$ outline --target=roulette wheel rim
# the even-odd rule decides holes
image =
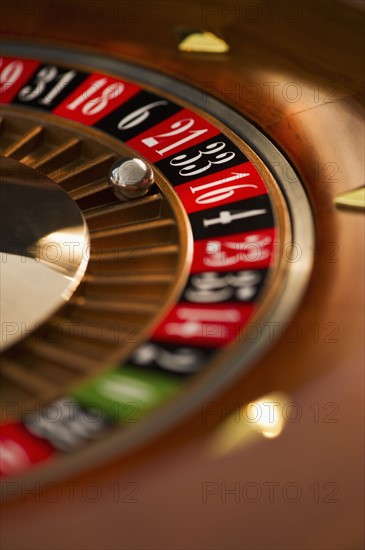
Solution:
[[[87,458],[90,464],[97,464],[107,454],[111,456],[142,444],[160,432],[169,428],[190,412],[222,390],[253,363],[254,359],[263,354],[271,342],[270,324],[281,323],[288,319],[300,302],[309,278],[313,260],[314,234],[311,210],[304,189],[292,168],[276,147],[250,123],[228,107],[209,96],[204,96],[197,90],[185,84],[145,68],[124,63],[117,59],[100,57],[49,47],[45,56],[53,63],[61,63],[73,67],[80,66],[100,71],[146,85],[153,81],[155,89],[163,90],[165,94],[183,101],[188,97],[190,105],[215,117],[239,139],[255,153],[259,155],[259,161],[263,163],[264,169],[270,172],[279,186],[289,212],[291,231],[290,242],[300,249],[300,265],[287,254],[288,267],[285,271],[278,291],[267,299],[259,318],[255,317],[261,324],[259,344],[247,346],[243,357],[240,345],[235,353],[229,348],[227,355],[219,358],[214,369],[211,365],[207,373],[200,375],[200,380],[189,383],[189,389],[153,414],[152,418],[145,421],[125,434],[116,433],[68,457],[63,457],[63,465],[45,464],[40,471],[35,467],[28,477],[31,484],[35,480],[52,480],[56,474],[57,468],[60,476],[70,475],[80,469]],[[29,59],[42,59],[45,55],[44,47],[20,43],[10,44],[5,47],[6,54],[15,59],[21,59],[24,51]],[[290,244],[285,242],[286,248]],[[185,252],[187,259],[189,254]]]

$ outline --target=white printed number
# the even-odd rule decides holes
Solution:
[[[209,267],[233,266],[242,261],[247,262],[261,261],[270,257],[270,246],[272,242],[271,237],[267,237],[261,238],[257,235],[250,235],[244,238],[242,242],[231,242],[227,241],[223,243],[212,241],[208,241],[205,247],[204,254],[204,264]]]
[[[226,184],[232,182],[237,182],[238,180],[249,176],[249,173],[231,172],[231,176],[217,180],[213,182],[189,188],[193,195],[202,191],[206,191],[195,199],[195,203],[200,205],[203,204],[209,204],[219,202],[227,199],[234,195],[237,189],[257,188],[257,184],[231,185],[227,186]],[[219,189],[211,189],[215,187]],[[205,190],[209,189],[209,191]]]
[[[242,271],[232,274],[229,273],[222,277],[214,272],[209,272],[196,275],[191,278],[191,288],[188,289],[185,294],[186,299],[195,303],[216,303],[235,298],[238,300],[244,301],[252,299],[256,292],[256,288],[261,279],[261,275],[254,271],[253,270]]]
[[[14,84],[15,84],[20,77],[23,71],[24,67],[22,61],[18,60],[14,60],[8,64],[8,65],[1,69],[0,74],[0,93],[4,92],[8,89]],[[0,69],[4,62],[2,58],[0,58]]]
[[[62,74],[59,74],[59,70],[54,66],[45,66],[36,75],[33,85],[27,85],[19,92],[18,96],[19,100],[26,102],[38,99],[39,104],[48,105],[52,103],[52,102],[57,96],[71,81],[76,76],[76,71],[72,70]],[[49,92],[43,97],[41,97],[45,90],[48,84],[49,84],[55,81],[55,83]]]
[[[137,109],[131,113],[130,113],[120,120],[118,124],[118,130],[126,130],[134,127],[140,124],[146,120],[150,115],[150,110],[163,105],[168,105],[168,101],[162,100],[161,101],[157,101],[149,104]]]
[[[187,132],[186,136],[179,140],[162,149],[156,151],[159,155],[164,156],[168,152],[194,139],[207,132],[207,129],[194,130],[190,130],[195,123],[194,119],[190,118],[186,118],[176,122],[171,125],[171,131],[166,133],[160,134],[154,137],[149,137],[142,140],[145,145],[150,148],[160,144],[163,141],[170,137],[173,137]]]
[[[166,370],[183,373],[190,372],[194,372],[198,370],[202,364],[205,355],[200,350],[186,347],[187,348],[179,348],[173,351],[167,350],[153,343],[148,343],[136,350],[133,359],[139,365],[149,365],[152,361],[156,361],[157,365]]]
[[[193,176],[207,171],[212,165],[225,163],[230,161],[235,157],[235,153],[231,152],[221,152],[226,147],[226,143],[222,142],[215,142],[207,146],[205,151],[199,151],[195,157],[189,159],[186,154],[179,155],[170,161],[171,166],[184,166],[179,172],[180,176],[186,177]],[[199,168],[197,166],[196,162],[207,155],[215,155],[214,160],[208,160],[206,164]]]
[[[107,84],[108,80],[107,78],[101,78],[93,83],[92,85],[71,103],[67,105],[67,109],[74,111],[82,105],[81,111],[84,116],[91,116],[97,114],[106,108],[109,102],[122,94],[125,88],[124,84],[120,82],[115,82],[108,85],[102,90],[103,87]],[[97,97],[89,98],[99,91],[102,91]]]

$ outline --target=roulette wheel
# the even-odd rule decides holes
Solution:
[[[363,544],[363,478],[364,236],[363,9],[360,2],[160,2],[9,2],[2,5],[1,98],[1,253],[2,295],[1,434],[0,444],[2,548],[299,548],[361,548]]]

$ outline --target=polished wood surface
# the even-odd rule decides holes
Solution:
[[[361,3],[329,2],[142,1],[138,2],[34,2],[12,2],[3,6],[2,32],[9,36],[79,46],[155,67],[216,96],[239,110],[270,136],[295,166],[309,194],[316,222],[317,248],[315,265],[309,288],[293,321],[301,328],[302,336],[295,344],[282,337],[248,375],[221,396],[217,412],[205,422],[200,411],[194,411],[188,420],[134,455],[114,461],[76,479],[73,503],[65,486],[55,503],[40,495],[6,503],[1,513],[2,549],[48,548],[137,549],[362,549],[364,542],[363,416],[364,360],[364,214],[335,208],[332,200],[337,194],[364,185],[364,128],[363,95],[365,87],[363,40],[364,11]],[[273,440],[261,438],[218,459],[211,451],[214,433],[222,424],[220,412],[274,391],[284,391],[303,413],[298,422],[288,422],[281,436]],[[180,53],[177,48],[180,29],[209,29],[224,37],[230,46],[230,53],[218,55]],[[240,489],[250,481],[264,491],[256,503],[230,495],[222,502],[222,483],[229,489],[238,484]],[[88,502],[82,489],[91,482],[102,488],[101,498],[95,503]],[[301,495],[295,503],[283,497],[283,489],[289,482],[300,488]],[[208,481],[219,491],[204,502],[202,490]],[[335,404],[337,422],[325,422],[329,402]],[[129,483],[138,485],[137,502],[128,502]],[[272,500],[268,494],[269,483],[279,484]],[[336,329],[335,341],[327,341],[331,327]]]

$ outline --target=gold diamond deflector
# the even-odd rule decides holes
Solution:
[[[200,31],[186,31],[181,33],[183,37],[178,46],[180,51],[191,53],[227,53],[229,50],[229,45],[223,39],[208,31]]]
[[[344,208],[359,210],[365,210],[365,186],[337,195],[334,199],[334,202],[337,207]]]
[[[12,341],[1,357],[1,396],[4,401],[24,405],[39,401],[46,402],[65,394],[70,388],[109,367],[114,361],[123,361],[146,337],[150,329],[177,298],[185,282],[190,264],[191,233],[179,201],[167,182],[156,172],[154,184],[147,195],[128,202],[120,202],[111,190],[108,178],[109,170],[117,160],[132,154],[126,146],[92,129],[82,129],[47,114],[26,114],[16,108],[4,107],[0,138],[0,156],[3,168],[15,170],[31,190],[37,184],[57,196],[57,203],[64,201],[63,216],[69,207],[75,216],[63,229],[53,223],[56,209],[48,206],[51,222],[47,223],[46,209],[38,188],[33,198],[33,211],[28,211],[25,203],[22,209],[25,226],[32,226],[32,232],[22,231],[31,242],[20,242],[18,248],[28,250],[22,271],[16,265],[16,276],[3,288],[7,292],[12,285],[10,310],[20,304],[20,321],[28,320],[24,312],[34,310],[37,303],[47,304],[52,296],[50,278],[45,284],[44,278],[50,269],[45,252],[54,253],[49,244],[76,240],[68,233],[78,225],[77,241],[87,226],[90,240],[83,241],[88,264],[67,261],[67,255],[61,253],[58,263],[53,266],[52,276],[58,281],[70,278],[69,287],[59,289],[55,282],[57,304],[34,319],[41,324],[34,332],[24,325],[18,342]],[[73,293],[75,271],[82,280]],[[63,307],[58,307],[61,293],[68,300]],[[38,228],[33,218],[40,218],[42,229],[32,234]],[[1,249],[9,257],[16,250]],[[80,259],[76,248],[73,259]],[[66,253],[73,247],[67,245]]]

